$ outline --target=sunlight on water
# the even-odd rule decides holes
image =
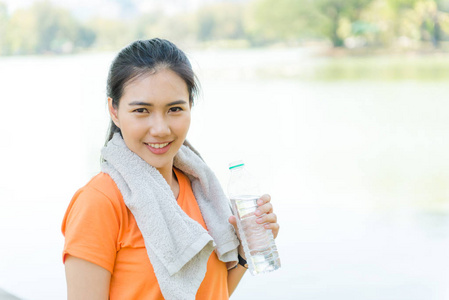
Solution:
[[[202,84],[203,95],[194,107],[189,138],[225,185],[229,176],[227,166],[230,161],[242,159],[272,197],[281,230],[276,242],[282,262],[281,270],[255,277],[246,275],[232,299],[280,299],[441,300],[449,298],[447,279],[449,275],[449,161],[448,80],[420,81],[415,77],[390,81],[368,76],[364,81],[360,72],[356,81],[328,79],[317,81],[297,75],[301,68],[310,73],[322,71],[305,50],[274,50],[203,51],[189,53]],[[2,117],[0,121],[3,141],[0,145],[0,232],[3,242],[0,252],[0,287],[25,299],[63,299],[65,295],[64,269],[61,260],[63,242],[60,227],[64,212],[74,192],[99,170],[99,152],[103,144],[108,121],[106,110],[105,85],[108,66],[113,56],[107,54],[54,57],[0,58],[0,81],[2,85]]]

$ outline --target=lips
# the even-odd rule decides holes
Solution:
[[[158,149],[166,147],[169,143],[168,142],[166,143],[152,144],[148,143],[147,145],[149,145],[151,147]]]
[[[144,143],[146,146],[152,153],[157,154],[163,154],[167,152],[170,149],[171,145],[172,142],[167,142],[163,143]]]

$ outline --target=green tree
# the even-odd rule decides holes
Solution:
[[[95,18],[87,22],[86,26],[94,33],[95,37],[95,41],[93,45],[96,49],[103,50],[116,50],[121,48],[125,45],[131,42],[134,38],[134,31],[129,23],[124,21],[112,19],[99,18]]]
[[[84,25],[80,25],[77,29],[77,33],[75,41],[75,45],[80,48],[83,49],[90,48],[94,43],[96,39],[96,35],[94,31],[90,28]]]
[[[416,48],[430,42],[434,47],[438,47],[441,40],[445,38],[445,34],[449,31],[449,15],[446,11],[448,7],[447,1],[440,0],[436,1],[432,0],[375,0],[370,7],[362,14],[361,19],[376,25],[380,29],[374,38],[380,45],[387,46],[391,45],[408,48]]]
[[[351,25],[355,22],[359,20],[360,16],[363,11],[373,0],[316,0],[316,6],[321,14],[327,17],[327,21],[322,28],[325,35],[329,37],[334,47],[340,47],[344,45],[344,38],[339,30],[340,25],[343,19],[347,20]]]
[[[391,9],[393,13],[392,15],[393,19],[391,20],[392,26],[389,30],[393,30],[394,36],[395,38],[400,37],[410,37],[410,34],[414,35],[413,30],[414,25],[417,25],[416,21],[411,13],[416,2],[420,0],[386,0],[387,5]]]
[[[6,50],[6,37],[5,39],[8,21],[7,5],[2,2],[0,2],[0,55],[1,55],[5,54]]]
[[[305,37],[317,35],[317,29],[314,24],[323,22],[323,16],[318,13],[312,1],[302,0],[258,0],[249,7],[249,15],[246,26],[251,40],[253,44],[262,44],[290,40],[296,40]]]
[[[5,36],[5,54],[30,54],[34,53],[37,48],[38,43],[37,28],[37,22],[35,17],[30,10],[21,9],[14,12],[14,13],[10,18],[7,26],[7,30]]]
[[[339,47],[343,46],[344,37],[340,29],[342,22],[346,21],[350,24],[358,20],[361,13],[373,0],[269,0],[260,0],[256,2],[254,10],[259,29],[262,34],[271,38],[277,36],[283,38],[291,38],[295,36],[299,38],[312,35],[328,37],[334,47]]]
[[[419,23],[420,29],[420,39],[423,41],[430,41],[435,48],[439,47],[444,35],[444,28],[448,28],[449,16],[448,12],[449,10],[449,5],[447,1],[439,0],[436,1],[432,0],[420,0],[415,3],[414,7],[414,11],[417,17]]]
[[[195,25],[194,15],[191,13],[186,13],[167,16],[158,10],[154,12],[148,13],[142,15],[136,20],[135,27],[135,38],[142,39],[155,38],[153,37],[165,38],[177,42],[182,42],[195,40],[195,30],[194,23]]]
[[[195,14],[197,27],[195,29],[197,36],[200,41],[221,40],[231,40],[242,39],[246,38],[243,19],[244,17],[244,5],[237,3],[223,2],[215,4],[201,7]]]
[[[74,48],[78,33],[78,24],[74,17],[66,10],[55,6],[47,1],[35,3],[31,8],[31,12],[35,17],[37,34],[38,38],[37,49],[36,48],[37,53],[56,52],[58,53],[68,51]]]
[[[15,11],[8,21],[4,48],[6,54],[19,54],[66,53],[74,51],[77,48],[87,47],[93,44],[95,36],[91,30],[83,26],[73,17],[69,11],[55,6],[47,1],[36,3],[27,9],[22,9]]]
[[[141,39],[151,38],[160,36],[161,32],[161,25],[163,22],[164,17],[163,13],[159,11],[154,12],[146,13],[142,15],[136,19],[135,28],[135,32],[136,38]]]

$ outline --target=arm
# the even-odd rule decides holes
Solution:
[[[63,260],[65,266],[68,300],[86,299],[91,300],[108,299],[111,275],[116,257],[117,249],[117,240],[120,224],[117,220],[122,211],[114,205],[117,201],[109,198],[95,186],[86,186],[77,192],[69,205],[62,224],[62,232],[65,237]]]
[[[264,195],[257,201],[258,207],[258,211],[255,212],[256,216],[262,216],[256,221],[260,224],[265,224],[265,229],[271,229],[273,234],[274,238],[276,238],[278,234],[280,226],[277,222],[277,216],[273,212],[273,207],[271,203],[270,204],[271,198],[269,195]],[[247,269],[238,264],[236,268],[228,270],[228,289],[229,297],[234,292],[238,284],[245,273]],[[237,224],[236,219],[233,215],[229,218],[229,222],[233,225],[238,236]],[[245,258],[243,250],[241,244],[238,251],[241,256]]]
[[[67,300],[74,300],[80,299],[84,300],[96,300],[109,299],[109,287],[111,275],[109,271],[95,264],[73,256],[67,255],[65,263],[65,267],[67,286]]]
[[[239,264],[236,265],[238,266],[230,270],[228,270],[228,275],[227,279],[228,285],[228,294],[230,297],[237,287],[241,279],[245,273],[247,269],[242,266]]]

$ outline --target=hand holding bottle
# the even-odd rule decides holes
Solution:
[[[259,198],[257,202],[258,208],[255,213],[256,217],[259,217],[255,220],[260,224],[264,224],[265,222],[264,228],[272,230],[273,237],[276,238],[279,232],[280,226],[277,222],[277,217],[273,210],[273,206],[271,202],[271,195],[265,194]],[[237,225],[237,221],[235,216],[230,216],[229,221],[234,227],[238,234]]]
[[[230,164],[231,175],[228,186],[228,192],[234,216],[229,218],[229,222],[234,225],[240,241],[239,253],[247,260],[250,273],[254,275],[274,271],[280,268],[281,265],[277,248],[274,239],[277,235],[279,230],[279,226],[276,215],[273,212],[273,207],[271,203],[271,197],[267,195],[260,196],[259,189],[257,182],[248,171],[242,161],[237,161]]]

